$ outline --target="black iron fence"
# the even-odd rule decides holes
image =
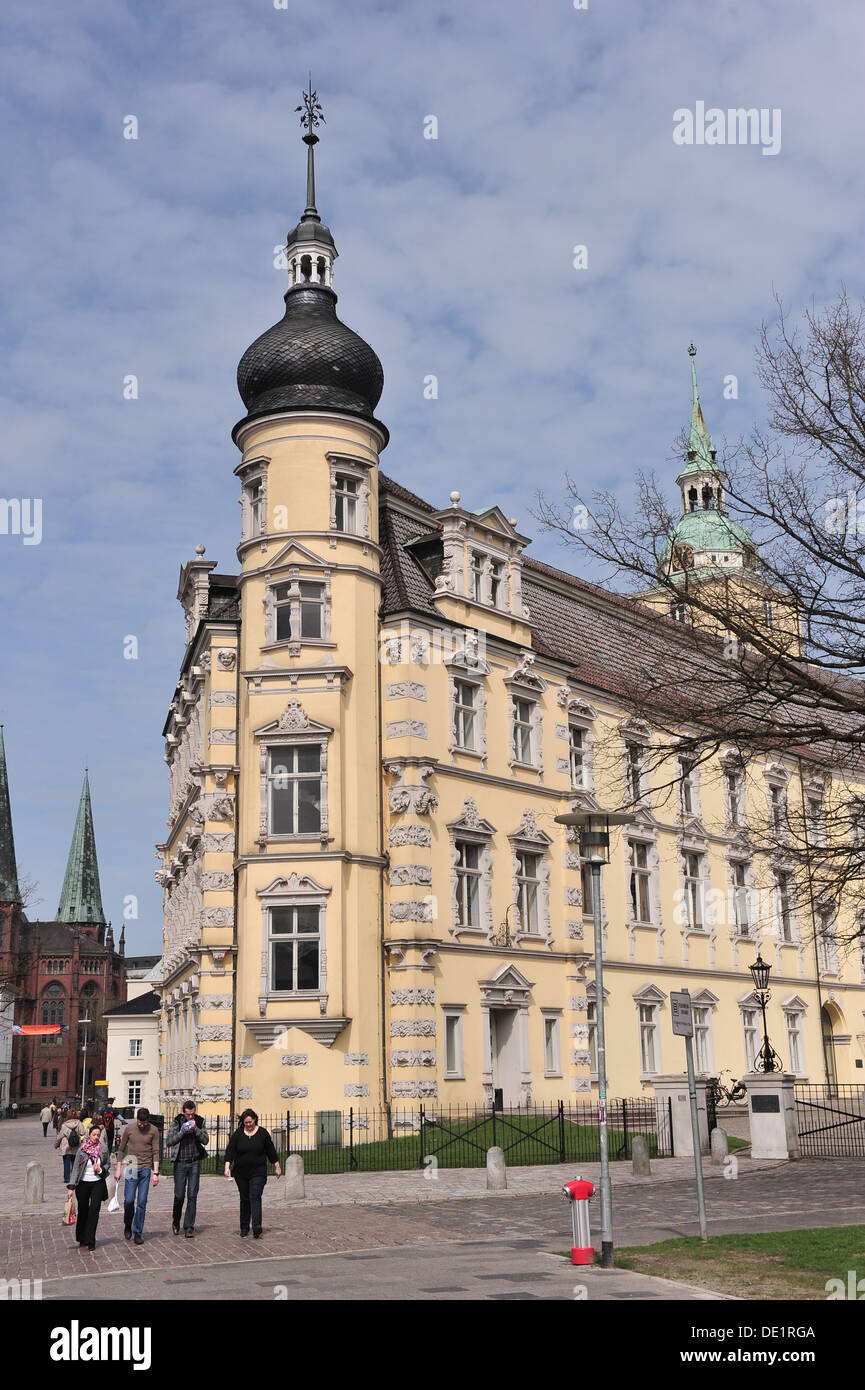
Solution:
[[[508,1166],[592,1162],[600,1159],[599,1118],[597,1103],[561,1103],[515,1108],[421,1106],[416,1110],[350,1108],[346,1110],[296,1111],[261,1116],[258,1122],[270,1132],[282,1163],[289,1153],[302,1154],[305,1172],[325,1174],[352,1171],[402,1171],[414,1169],[484,1167],[489,1147],[502,1147]],[[607,1100],[608,1152],[612,1161],[630,1159],[634,1135],[645,1135],[651,1157],[673,1156],[671,1102],[642,1098]],[[228,1141],[238,1122],[226,1116],[206,1121],[210,1141],[202,1169],[212,1173],[222,1171]],[[172,1168],[166,1156],[165,1172]]]
[[[865,1086],[849,1084],[822,1085],[796,1084],[795,1089],[796,1110],[802,1156],[813,1157],[865,1158]]]

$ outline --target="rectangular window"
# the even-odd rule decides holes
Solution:
[[[570,725],[569,732],[569,759],[571,783],[573,788],[583,788],[585,783],[585,733],[583,729]]]
[[[502,591],[503,565],[501,562],[492,562],[490,568],[490,601],[493,606],[500,606]]]
[[[321,830],[322,777],[320,745],[314,744],[272,748],[269,754],[269,775],[270,835],[316,834]]]
[[[641,745],[636,743],[628,743],[626,747],[627,753],[627,776],[628,794],[632,802],[638,801],[642,794],[642,773],[643,749]]]
[[[669,613],[671,618],[678,623],[687,624],[687,606],[685,602],[680,600],[671,600],[669,608]]]
[[[445,1013],[445,1077],[463,1077],[462,1039],[462,1013]]]
[[[142,1089],[142,1081],[138,1079],[128,1081],[128,1087],[127,1104],[130,1106],[140,1106]]]
[[[303,581],[299,584],[300,594],[300,627],[301,639],[321,639],[323,635],[324,585],[319,583]]]
[[[532,747],[532,730],[534,707],[533,702],[519,699],[514,699],[513,748],[515,761],[526,764],[533,764]]]
[[[48,1087],[48,1071],[44,1069],[41,1072],[41,1076],[40,1081],[41,1087]]]
[[[694,1032],[694,1050],[695,1064],[697,1072],[707,1074],[711,1073],[711,1009],[707,1007],[695,1006],[693,1010]]]
[[[322,639],[324,631],[325,585],[314,581],[300,581],[296,586],[280,585],[274,589],[274,604],[276,619],[276,630],[275,637],[277,641]]]
[[[771,819],[772,829],[775,834],[782,834],[786,827],[786,799],[784,789],[774,784],[770,789]]]
[[[833,927],[826,917],[819,917],[817,923],[817,953],[819,970],[823,973],[835,973],[838,969],[838,961]]]
[[[750,935],[750,928],[748,912],[748,892],[746,880],[746,866],[740,862],[733,866],[734,896],[734,911],[737,934],[744,937]]]
[[[597,1006],[595,1002],[590,1000],[587,1004],[588,1046],[590,1058],[590,1071],[593,1076],[598,1076],[597,1028]]]
[[[741,1012],[746,1071],[755,1071],[755,1060],[759,1051],[758,1010],[751,1008],[743,1008]]]
[[[779,873],[776,877],[779,930],[782,942],[791,943],[793,938],[791,894],[791,876],[786,873]]]
[[[693,930],[702,930],[704,925],[703,902],[703,886],[701,872],[702,856],[695,853],[686,853],[685,858],[685,891],[689,925]]]
[[[786,1013],[786,1019],[787,1037],[790,1067],[790,1071],[795,1074],[801,1074],[804,1069],[802,1063],[801,1024],[801,1016],[797,1013]]]
[[[535,934],[539,932],[539,915],[538,904],[540,855],[520,852],[516,855],[518,863],[517,881],[518,903],[522,932]]]
[[[271,990],[275,992],[292,992],[319,989],[320,908],[305,906],[271,907],[269,915],[271,975]]]
[[[482,602],[482,593],[484,560],[483,555],[477,552],[471,552],[471,595],[475,602]]]
[[[277,641],[290,640],[292,635],[291,624],[291,607],[292,603],[290,589],[287,585],[276,586],[274,593],[274,603],[276,618],[276,631],[275,635]]]
[[[658,1073],[657,1057],[657,1008],[653,1005],[639,1004],[639,1011],[641,1071],[643,1075],[652,1075]]]
[[[737,772],[729,771],[725,775],[729,822],[733,827],[740,824],[740,806],[741,784],[740,776]]]
[[[544,1061],[545,1075],[561,1075],[559,1045],[559,1019],[547,1017],[544,1020]]]
[[[335,492],[335,525],[337,530],[352,534],[357,534],[357,504],[359,488],[359,484],[356,479],[337,473]]]
[[[766,598],[763,601],[763,614],[765,623],[768,630],[772,631],[775,625],[774,604],[773,600]]]
[[[248,491],[250,514],[250,536],[256,536],[262,534],[264,530],[263,519],[263,485],[258,481],[250,484]]]
[[[647,923],[651,922],[650,898],[650,882],[651,872],[648,861],[648,845],[633,842],[630,847],[630,861],[631,865],[630,888],[632,916],[634,921]]]
[[[692,778],[694,764],[689,761],[682,759],[680,763],[681,774],[681,804],[683,814],[691,815],[695,813],[695,796]]]
[[[825,820],[823,799],[817,795],[808,798],[807,804],[812,836],[817,844],[822,844],[825,840]]]
[[[457,855],[456,874],[456,885],[458,925],[465,927],[480,927],[480,846],[476,843],[457,841],[455,847]]]
[[[457,746],[472,751],[476,750],[477,687],[467,682],[456,680],[454,684],[455,738]]]
[[[143,1039],[129,1039],[129,1057],[134,1058],[141,1057],[143,1048]]]
[[[59,1069],[52,1069],[51,1074],[51,1086],[56,1087],[58,1083],[59,1075]]]

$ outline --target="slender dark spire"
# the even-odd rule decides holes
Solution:
[[[308,91],[302,93],[302,104],[296,108],[296,112],[301,112],[301,126],[307,132],[301,137],[307,146],[307,205],[304,211],[303,217],[318,217],[315,200],[314,146],[319,142],[319,138],[315,133],[315,128],[325,123],[321,106],[317,98],[317,93],[312,89],[310,72]]]
[[[88,776],[86,770],[56,920],[73,923],[105,925],[101,894]]]
[[[10,801],[3,734],[3,726],[0,724],[0,903],[21,903],[21,898],[17,875]]]

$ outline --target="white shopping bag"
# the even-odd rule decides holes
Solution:
[[[117,1212],[121,1209],[116,1190],[108,1203],[107,1210],[110,1213]]]

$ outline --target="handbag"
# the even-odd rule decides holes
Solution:
[[[65,1201],[62,1224],[68,1226],[75,1224],[77,1219],[73,1190],[69,1190]]]

